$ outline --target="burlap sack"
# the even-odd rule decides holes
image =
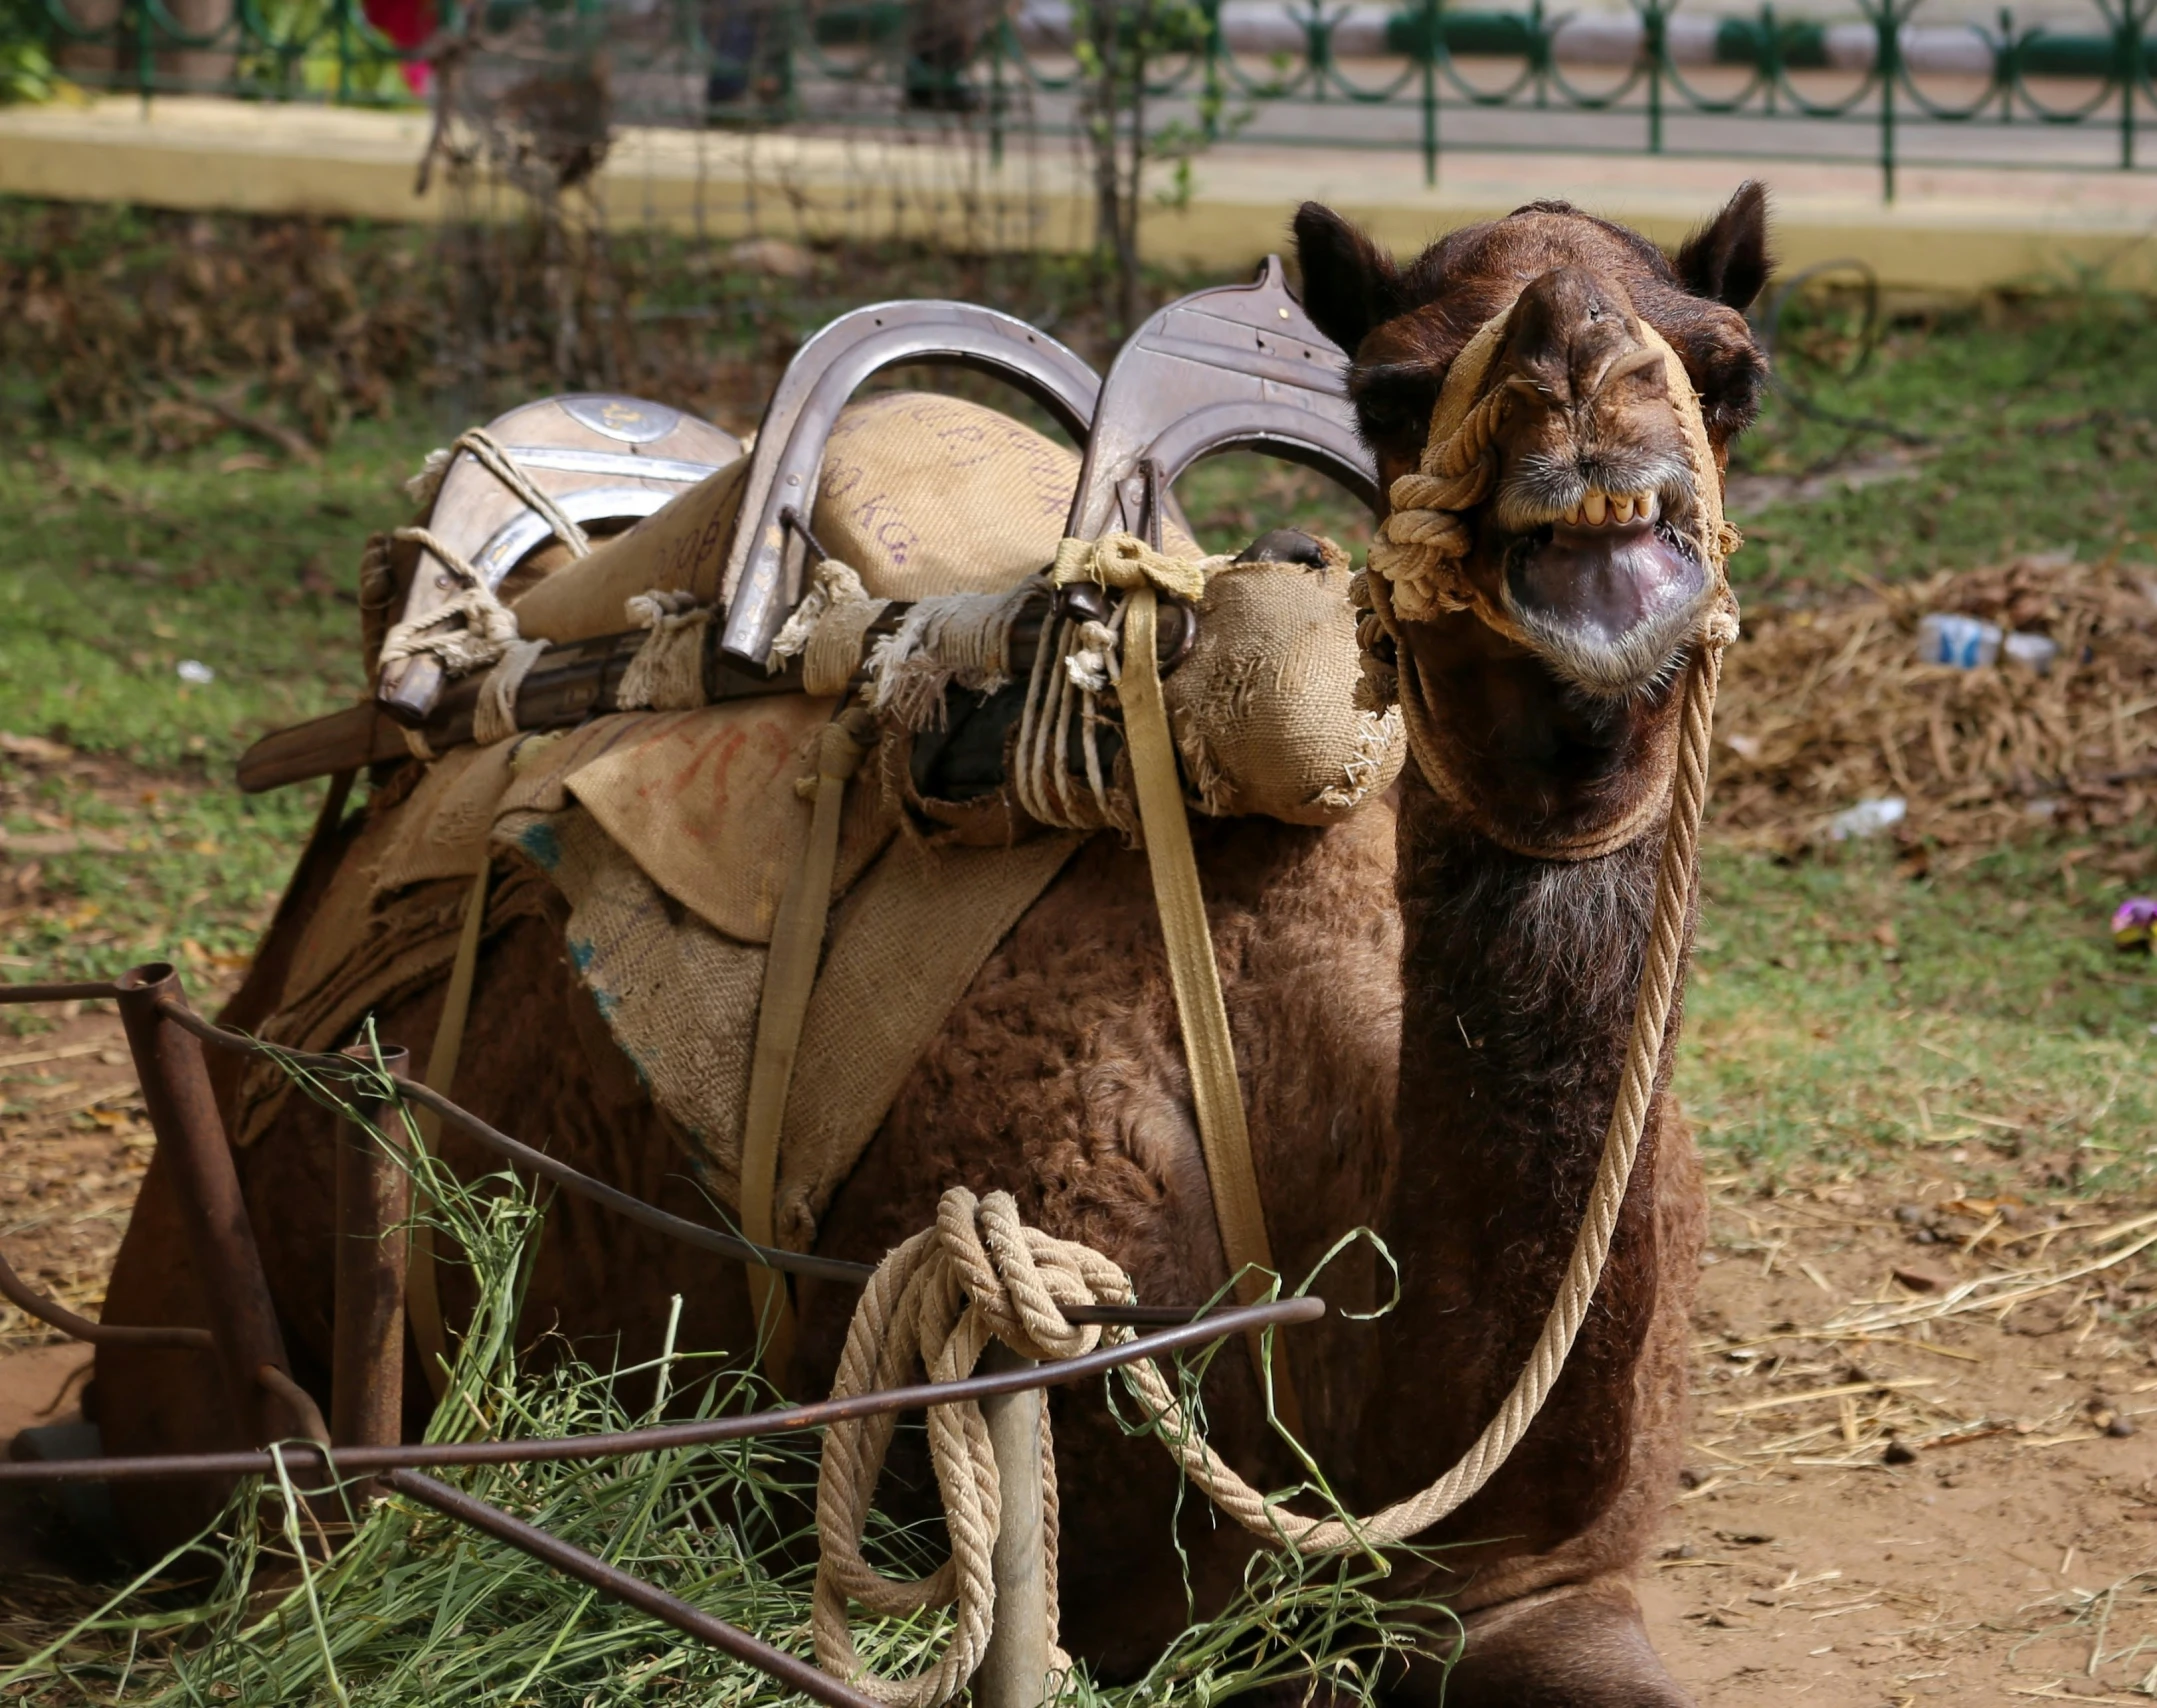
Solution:
[[[422,781],[385,827],[387,842],[373,871],[376,891],[399,890],[430,879],[473,875],[483,857],[498,805],[512,778],[512,742],[459,747],[431,762]]]
[[[865,1148],[919,1058],[995,947],[1075,850],[1081,838],[1057,835],[1002,849],[932,849],[912,837],[893,843],[850,891],[831,922],[829,950],[809,1007],[785,1118],[775,1219],[780,1243],[799,1249],[812,1244],[818,1218]],[[709,1187],[727,1204],[738,1205],[743,1128],[756,1024],[768,951],[678,914],[643,869],[585,810],[513,814],[497,827],[497,844],[528,862],[571,901],[567,947],[619,1045],[635,1063],[659,1108],[692,1137]]]
[[[683,712],[616,714],[571,731],[538,734],[486,747],[461,747],[432,762],[423,781],[367,838],[365,862],[376,896],[435,879],[472,876],[487,853],[489,837],[499,819],[521,811],[559,812],[573,798],[638,861],[663,891],[711,925],[745,942],[767,943],[780,896],[802,855],[811,815],[794,784],[810,770],[816,734],[832,715],[833,700],[780,695]],[[842,895],[897,830],[900,804],[867,775],[847,796],[833,892]]]
[[[811,771],[816,735],[831,718],[835,701],[795,694],[636,718],[641,729],[568,775],[565,788],[662,890],[709,925],[745,943],[767,943],[781,896],[805,849],[813,809],[796,793],[795,782]],[[867,776],[847,791],[833,893],[842,895],[898,829],[899,804]]]
[[[870,597],[913,601],[930,594],[1003,591],[1053,562],[1081,466],[1076,453],[995,410],[949,396],[891,391],[849,405],[830,435],[812,524],[825,550],[857,571]]]
[[[587,556],[559,569],[513,603],[522,636],[558,643],[620,632],[632,626],[624,610],[629,597],[656,590],[689,591],[707,605],[717,599],[719,578],[750,464],[747,457],[719,471],[625,532],[595,546]]]
[[[1200,609],[1199,638],[1191,653],[1164,683],[1164,696],[1184,769],[1188,800],[1213,815],[1263,815],[1302,825],[1332,822],[1392,785],[1406,758],[1405,734],[1397,708],[1381,715],[1357,710],[1352,701],[1360,666],[1345,558],[1326,569],[1273,561],[1234,565],[1210,577]]]

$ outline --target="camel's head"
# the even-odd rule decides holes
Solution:
[[[1401,618],[1498,631],[1482,644],[1517,657],[1524,648],[1557,683],[1585,698],[1621,703],[1668,679],[1717,590],[1702,547],[1703,480],[1718,482],[1730,440],[1755,414],[1767,364],[1742,315],[1767,275],[1764,191],[1750,183],[1671,259],[1639,235],[1559,203],[1536,203],[1498,221],[1453,232],[1404,268],[1331,209],[1306,203],[1295,220],[1306,306],[1316,324],[1351,354],[1350,389],[1385,490],[1422,464],[1441,390],[1456,359],[1489,322],[1472,363],[1489,353],[1477,396],[1498,394],[1489,479],[1457,514],[1466,539],[1442,610],[1419,598],[1395,601]],[[1675,354],[1700,401],[1700,424],[1688,438],[1663,345]],[[1711,458],[1696,451],[1702,426]]]

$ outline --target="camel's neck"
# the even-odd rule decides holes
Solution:
[[[1595,1170],[1630,1028],[1660,855],[1660,823],[1634,844],[1602,859],[1567,864],[1514,855],[1459,825],[1416,778],[1404,786],[1397,876],[1403,916],[1403,1039],[1399,1104],[1405,1213],[1460,1202],[1465,1188],[1488,1207],[1491,1236],[1510,1244],[1546,1224],[1568,1243],[1579,1203]]]
[[[1396,1440],[1362,1467],[1397,1495],[1452,1463],[1495,1411],[1522,1368],[1558,1288],[1596,1171],[1630,1030],[1662,842],[1659,818],[1643,838],[1605,858],[1565,865],[1512,855],[1460,825],[1412,772],[1403,785],[1397,880],[1403,915],[1403,1031],[1397,1116],[1399,1170],[1387,1233],[1402,1267],[1402,1303],[1389,1319],[1389,1369],[1435,1371],[1442,1406],[1407,1408]],[[1651,1124],[1600,1295],[1561,1392],[1569,1410],[1597,1406],[1622,1441],[1636,1363],[1655,1304],[1657,1258],[1650,1212],[1656,1152]],[[1608,1496],[1610,1468],[1562,1461],[1537,1470],[1538,1454],[1520,1452],[1507,1474],[1537,1478],[1559,1527]]]

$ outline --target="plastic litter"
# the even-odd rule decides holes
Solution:
[[[1975,669],[1993,664],[1999,655],[2004,633],[1999,626],[1974,617],[1956,613],[1930,613],[1920,620],[1918,631],[1918,655],[1921,662],[1947,665],[1963,669]]]
[[[183,659],[176,665],[176,674],[182,681],[196,685],[205,685],[215,681],[215,671],[205,663],[194,659]]]
[[[1864,800],[1833,817],[1828,826],[1829,836],[1836,841],[1866,838],[1880,834],[1903,821],[1907,812],[1907,801],[1898,795]]]
[[[2005,636],[2000,649],[2004,658],[2041,676],[2048,673],[2060,650],[2058,643],[2048,636],[2032,632],[2014,632]]]
[[[2157,933],[2157,899],[2137,895],[2120,904],[2112,916],[2111,929],[2115,945],[2118,949],[2151,951],[2157,944],[2153,944],[2153,933]]]

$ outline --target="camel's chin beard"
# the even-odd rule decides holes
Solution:
[[[1530,647],[1560,679],[1597,698],[1627,699],[1670,679],[1713,594],[1712,581],[1691,543],[1661,518],[1649,518],[1626,525],[1576,526],[1562,520],[1519,537],[1506,549],[1503,600]]]

